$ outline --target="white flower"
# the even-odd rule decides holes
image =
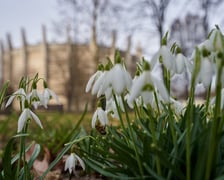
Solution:
[[[210,33],[209,39],[211,42],[213,49],[211,49],[215,51],[219,50],[222,51],[224,43],[223,45],[223,36],[220,30],[218,29],[214,29],[213,31],[212,29],[211,35]]]
[[[119,95],[127,89],[131,88],[132,80],[130,75],[122,65],[123,64],[118,63],[117,62],[109,72],[108,72],[103,81],[102,87],[98,93],[98,96],[105,94],[106,90],[111,87],[114,91],[116,95]]]
[[[28,94],[27,98],[31,103],[34,107],[36,110],[40,104],[40,102],[42,98],[42,97],[41,93],[36,90],[38,89],[32,89],[32,91]]]
[[[206,39],[206,40],[202,42],[202,43],[198,45],[199,50],[201,50],[205,49],[209,51],[212,51],[213,50],[213,46],[211,40],[210,39]]]
[[[81,166],[84,171],[85,169],[85,165],[83,161],[79,156],[74,153],[71,153],[66,160],[64,170],[66,171],[68,169],[70,174],[75,171],[75,168],[77,164],[78,161]]]
[[[107,71],[105,71],[99,75],[99,76],[95,81],[94,85],[92,87],[92,92],[91,90],[92,95],[98,94],[100,90],[102,87],[102,85],[106,78],[107,81],[108,73],[110,71],[105,70]]]
[[[202,59],[201,60],[201,64],[199,73],[197,78],[197,82],[202,83],[206,89],[207,88],[208,88],[212,81],[213,76],[215,72],[213,64],[208,58],[204,58]]]
[[[118,110],[116,106],[115,100],[112,98],[111,98],[107,100],[106,103],[106,111],[107,115],[109,113],[113,118],[120,119],[119,117]],[[120,96],[116,96],[117,102],[120,109],[120,110],[124,112],[125,110],[124,111],[124,106],[122,100]]]
[[[47,107],[47,105],[49,101],[52,97],[56,100],[57,104],[59,104],[60,103],[58,97],[55,93],[56,92],[54,92],[48,88],[45,88],[41,97],[41,103],[46,109]]]
[[[103,72],[102,71],[98,71],[96,72],[92,75],[87,83],[85,91],[88,92],[89,92],[92,87],[95,82],[96,84],[96,80],[101,76]]]
[[[22,103],[23,106],[24,104],[24,102],[27,96],[23,88],[20,88],[12,94],[8,100],[6,104],[6,108],[7,107],[11,104],[15,97],[19,97]]]
[[[140,96],[142,96],[144,103],[151,103],[149,104],[153,105],[153,99],[155,99],[151,97],[155,96],[153,94],[154,91],[158,92],[161,97],[161,100],[165,101],[163,102],[168,102],[169,100],[169,96],[167,91],[162,81],[158,79],[154,76],[151,74],[149,70],[145,70],[147,71],[143,71],[143,72],[135,81],[130,91],[130,94],[128,98],[128,104],[132,104],[135,99]]]
[[[28,119],[34,119],[35,123],[36,122],[42,129],[43,127],[40,120],[29,108],[25,108],[22,112],[19,118],[18,123],[18,128],[17,132],[20,132],[23,128],[25,124]]]
[[[93,115],[92,120],[92,128],[95,128],[95,126],[97,122],[98,120],[102,126],[104,126],[108,124],[108,119],[107,114],[101,107],[97,107],[97,108]]]
[[[193,69],[192,65],[188,60],[182,53],[178,53],[175,58],[175,69],[177,74],[180,74],[187,71],[189,69],[190,72],[192,72],[192,67]]]
[[[161,64],[162,62],[166,68],[172,72],[175,72],[175,63],[174,59],[175,59],[173,55],[171,53],[167,46],[163,45],[162,45],[158,52],[154,55],[151,61],[152,66],[153,68],[157,61],[158,62],[160,60],[162,60]]]

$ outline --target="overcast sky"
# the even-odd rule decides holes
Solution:
[[[35,42],[40,41],[41,37],[41,28],[42,24],[43,24],[47,25],[47,29],[51,27],[52,21],[56,19],[58,14],[57,9],[57,1],[55,0],[0,0],[0,39],[4,41],[5,39],[6,33],[9,32],[12,36],[13,44],[17,45],[17,47],[20,43],[21,41],[20,30],[22,26],[26,29],[28,38],[27,38],[31,43]]]
[[[11,34],[14,47],[15,46],[19,46],[21,43],[21,38],[20,31],[21,27],[25,28],[27,36],[28,43],[36,43],[41,41],[41,27],[44,23],[47,27],[48,33],[48,40],[52,41],[53,39],[57,40],[57,36],[53,33],[52,26],[52,22],[60,18],[59,15],[59,7],[56,0],[0,0],[0,40],[5,41],[7,31]],[[199,1],[193,0],[193,5],[188,3],[182,5],[185,1],[187,2],[190,0],[173,0],[176,1],[175,6],[170,6],[167,18],[168,22],[176,16],[180,17],[183,16],[183,12],[190,11],[196,14],[197,10],[195,3]],[[220,7],[213,10],[215,15],[210,18],[211,26],[213,26],[220,23],[220,17],[223,13],[223,9],[224,8]],[[143,46],[146,46],[146,44],[142,43]]]

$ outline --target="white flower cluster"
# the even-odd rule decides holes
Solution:
[[[36,110],[39,106],[44,106],[46,109],[50,98],[54,98],[58,104],[59,100],[57,96],[53,91],[48,88],[46,82],[43,83],[44,88],[43,92],[38,91],[37,88],[37,84],[40,79],[36,75],[35,77],[32,81],[28,81],[28,80],[23,78],[20,83],[19,87],[20,88],[11,95],[6,103],[6,107],[8,107],[13,101],[15,99],[19,100],[20,106],[22,112],[19,118],[18,123],[18,127],[17,132],[21,132],[23,128],[27,121],[32,119],[42,128],[43,128],[42,124],[39,118],[38,117],[31,109],[33,106]],[[29,87],[31,83],[32,83],[32,87]]]
[[[152,58],[150,62],[144,60],[138,64],[136,75],[132,80],[130,75],[127,71],[124,64],[118,55],[115,53],[115,62],[114,66],[110,61],[104,68],[102,64],[96,73],[90,77],[86,87],[86,92],[91,91],[92,95],[96,95],[99,97],[105,94],[106,102],[106,107],[104,111],[102,107],[98,107],[92,119],[92,127],[94,128],[97,121],[104,126],[108,124],[107,114],[112,112],[115,117],[117,117],[117,111],[114,97],[117,99],[117,103],[122,111],[124,111],[123,104],[119,97],[124,96],[126,101],[130,108],[134,108],[133,104],[142,105],[150,105],[153,107],[160,105],[160,103],[171,103],[176,110],[176,111],[180,112],[184,105],[170,97],[169,91],[163,81],[153,74],[152,71],[156,64],[159,63],[163,64],[164,68],[170,73],[170,79],[173,75],[187,72],[190,74],[197,69],[196,85],[202,83],[205,88],[211,87],[213,76],[217,75],[217,70],[219,66],[223,66],[224,50],[224,37],[220,30],[216,27],[210,34],[207,40],[197,46],[198,54],[194,51],[191,58],[187,58],[181,53],[181,49],[175,44],[169,49],[167,45],[164,43],[158,51]],[[222,80],[224,83],[224,72],[223,70]],[[165,42],[166,42],[167,34],[165,37]]]

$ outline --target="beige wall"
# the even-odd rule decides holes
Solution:
[[[27,46],[27,50],[26,55],[28,59],[27,70],[29,77],[33,77],[38,72],[40,77],[46,78],[47,70],[46,65],[48,61],[48,73],[49,77],[48,82],[48,86],[57,93],[66,111],[68,109],[67,105],[68,101],[72,93],[72,111],[78,111],[83,110],[85,104],[91,100],[91,95],[85,93],[85,87],[88,80],[91,75],[95,71],[94,67],[94,63],[88,45],[72,45],[72,54],[69,54],[71,46],[70,47],[67,43],[63,44],[49,44],[47,49],[43,44],[33,45]],[[19,49],[13,49],[10,51],[5,50],[3,54],[3,81],[10,80],[10,72],[12,76],[11,84],[13,89],[15,90],[18,88],[18,84],[21,77],[24,76],[25,71],[24,48]],[[101,47],[100,50],[100,61],[103,61],[107,56],[111,56],[111,48]],[[73,79],[72,85],[73,84],[72,92],[70,92],[70,96],[68,95],[68,91],[71,86],[70,78],[71,73],[69,71],[70,67],[69,64],[70,60],[69,59],[71,56],[73,63],[72,71]],[[131,62],[136,63],[137,58],[133,56]],[[12,68],[10,70],[10,53],[11,53]],[[46,61],[46,51],[48,56]]]

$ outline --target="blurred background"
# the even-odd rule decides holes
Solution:
[[[5,1],[0,0],[0,36],[1,52],[0,56],[1,62],[0,77],[1,83],[10,80],[12,92],[18,88],[19,79],[23,76],[34,76],[37,72],[42,77],[46,79],[50,88],[58,94],[62,104],[60,106],[53,103],[49,108],[56,109],[62,109],[68,111],[82,111],[86,102],[92,103],[92,108],[94,108],[94,99],[90,95],[85,93],[85,86],[91,74],[94,73],[99,62],[104,62],[107,56],[113,58],[115,49],[119,49],[122,56],[126,59],[127,66],[132,75],[134,75],[136,62],[143,56],[149,60],[160,46],[162,36],[168,31],[170,44],[175,41],[182,47],[182,51],[186,56],[190,57],[194,47],[205,39],[210,31],[217,24],[222,31],[224,27],[224,15],[223,17],[224,4],[223,0],[129,0],[124,1],[116,0],[20,0],[22,1],[10,0]],[[186,74],[173,78],[174,87],[173,92],[177,98],[187,98],[188,90],[188,78]],[[198,95],[205,93],[203,87],[199,87]]]

